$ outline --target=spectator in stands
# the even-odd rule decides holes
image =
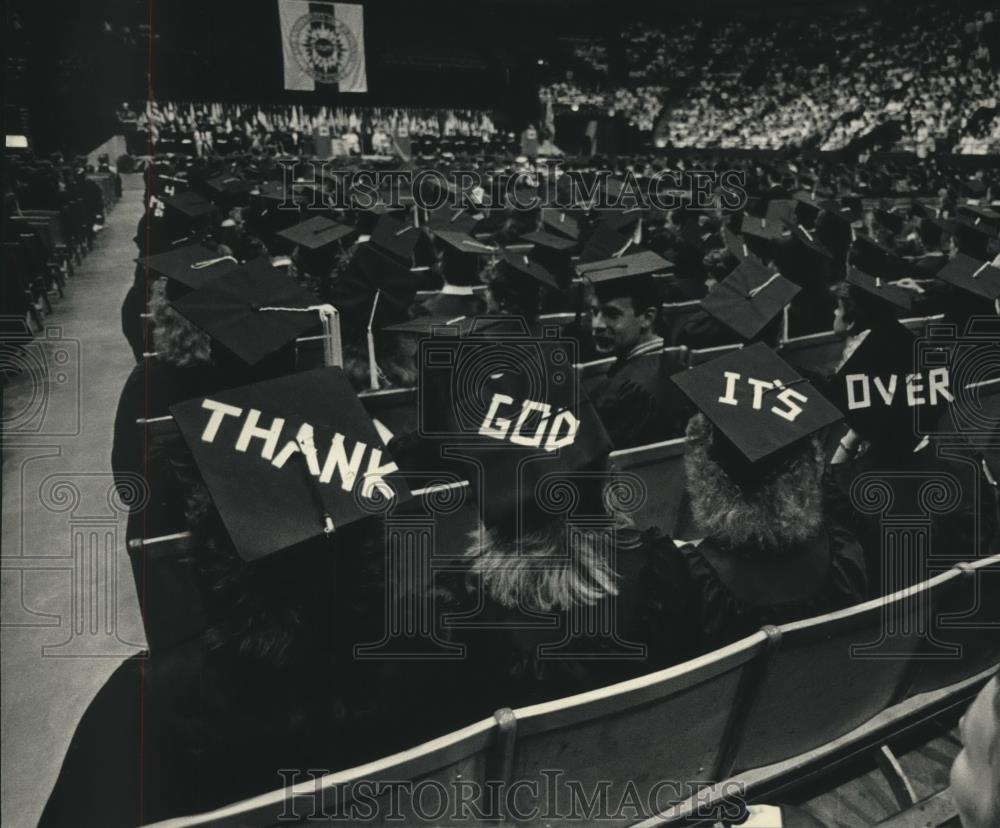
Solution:
[[[698,596],[690,602],[698,617],[701,646],[707,651],[753,633],[765,624],[778,624],[827,612],[860,602],[868,594],[864,561],[858,541],[826,512],[823,495],[825,455],[815,433],[840,418],[838,412],[764,345],[757,344],[674,376],[673,380],[701,411],[688,422],[685,461],[687,492],[694,521],[693,536],[704,540],[686,547],[692,589]],[[796,420],[775,415],[769,403],[754,409],[753,377],[781,378],[785,387],[795,382]],[[734,418],[733,404],[744,413]]]
[[[978,695],[961,719],[959,733],[963,747],[951,768],[951,795],[958,808],[963,828],[992,828],[1000,823],[1000,680],[995,674]]]

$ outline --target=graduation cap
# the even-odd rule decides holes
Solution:
[[[175,310],[209,335],[248,365],[253,366],[320,324],[322,307],[315,304],[315,298],[290,278],[271,266],[267,257],[261,257],[218,277],[171,303]]]
[[[319,253],[334,244],[342,241],[350,236],[355,232],[354,228],[321,216],[314,216],[305,221],[278,232],[277,236],[312,253]]]
[[[178,214],[183,218],[191,220],[199,219],[214,213],[215,209],[214,205],[193,191],[189,190],[176,195],[164,197],[162,200],[166,207]]]
[[[902,232],[904,224],[904,218],[901,214],[878,208],[876,208],[873,213],[874,220],[880,225],[894,234],[898,234]]]
[[[469,475],[486,527],[502,526],[513,536],[532,529],[535,523],[553,520],[542,504],[548,501],[542,487],[546,481],[567,480],[571,486],[573,472],[594,468],[614,447],[593,405],[568,368],[573,359],[573,349],[567,348],[562,360],[552,359],[548,350],[543,358],[517,360],[517,367],[501,368],[471,390],[472,398],[461,401],[462,411],[484,413],[475,422],[483,422],[477,433],[451,439],[450,451],[479,459],[477,474]],[[529,353],[537,339],[529,339],[526,344]]]
[[[255,184],[239,175],[233,174],[225,174],[209,179],[207,183],[213,192],[223,196],[233,196],[240,197],[249,195],[251,191],[255,188]]]
[[[512,273],[517,277],[528,277],[534,284],[548,287],[554,289],[560,289],[561,285],[558,277],[542,264],[532,258],[528,254],[505,249],[502,253],[502,260],[508,273]]]
[[[588,279],[596,285],[614,280],[633,277],[648,276],[671,271],[674,267],[672,263],[652,251],[641,251],[636,253],[597,261],[577,264],[576,270],[578,275]]]
[[[457,209],[448,205],[446,205],[429,212],[426,223],[427,227],[432,230],[444,230],[472,234],[482,222],[476,218],[477,214],[465,208]]]
[[[358,246],[344,272],[330,283],[328,297],[341,313],[345,333],[354,336],[369,325],[376,329],[401,321],[407,317],[407,309],[413,301],[417,290],[416,277],[406,266],[376,247],[366,244]]]
[[[740,232],[743,236],[766,242],[775,242],[787,237],[787,233],[784,223],[767,219],[768,218],[749,215],[743,215],[740,226]]]
[[[218,251],[214,251],[200,244],[186,244],[165,252],[134,260],[146,268],[148,273],[161,277],[166,277],[172,284],[172,291],[178,285],[188,289],[197,289],[209,283],[218,277],[238,269],[239,264],[233,256],[220,256]]]
[[[580,237],[580,226],[576,218],[565,211],[554,208],[542,208],[541,213],[541,219],[544,226],[555,233],[577,241]]]
[[[584,264],[614,258],[632,249],[635,245],[634,240],[621,234],[607,225],[597,225],[581,252],[577,262]]]
[[[910,264],[899,256],[891,249],[864,233],[860,233],[856,236],[851,252],[850,261],[857,269],[877,276],[882,279],[894,280],[911,276],[913,269]]]
[[[804,191],[800,191],[794,195],[795,209],[796,216],[804,223],[812,225],[823,208],[821,202],[816,199],[810,192]]]
[[[905,327],[897,323],[876,326],[870,330],[832,379],[829,388],[830,398],[842,411],[849,426],[870,442],[912,449],[921,439],[914,425],[918,408],[943,406],[947,398],[941,391],[943,376],[938,374],[934,380],[917,364],[915,338]]]
[[[871,275],[855,267],[850,267],[845,281],[853,287],[859,289],[866,296],[888,304],[892,308],[907,312],[912,311],[915,298],[915,291],[905,288],[890,284],[880,277]]]
[[[563,281],[571,280],[573,272],[573,254],[578,248],[577,243],[572,239],[543,231],[536,231],[522,236],[523,240],[533,244],[532,257],[552,271]]]
[[[239,556],[250,562],[329,535],[386,507],[409,499],[410,493],[400,478],[385,479],[398,469],[342,370],[332,367],[294,374],[221,392],[171,406],[172,412]]]
[[[934,275],[939,279],[968,294],[994,302],[1000,297],[1000,269],[990,263],[959,252],[940,270]]]
[[[834,257],[830,250],[817,238],[815,234],[797,224],[791,228],[790,242],[792,249],[802,253],[827,260],[832,262]]]
[[[777,273],[771,273],[762,265],[749,258],[743,261],[730,275],[720,282],[702,299],[701,304],[705,311],[747,340],[753,340],[779,313],[802,289]]]
[[[451,317],[436,315],[425,315],[394,324],[385,326],[382,330],[386,332],[404,334],[411,334],[423,337],[429,336],[439,331],[445,334],[452,332],[457,335],[468,321],[468,317],[462,316]]]
[[[389,215],[382,215],[376,222],[371,235],[370,244],[391,255],[409,267],[425,265],[430,261],[429,246],[425,232],[411,223],[404,223]]]
[[[757,343],[721,356],[695,368],[674,375],[670,378],[713,425],[719,438],[713,441],[713,454],[738,485],[746,489],[758,485],[780,468],[785,460],[796,451],[803,441],[841,418],[840,412],[807,381],[763,343]]]

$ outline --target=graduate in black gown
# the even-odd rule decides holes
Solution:
[[[754,632],[766,624],[779,624],[821,614],[858,603],[868,596],[864,561],[859,542],[823,508],[825,457],[816,434],[841,418],[835,407],[764,344],[756,344],[714,360],[673,378],[700,411],[688,424],[685,462],[687,488],[695,521],[704,539],[685,548],[691,588],[696,597],[689,601],[697,617],[701,649],[713,650]]]
[[[673,403],[675,396],[667,382],[668,373],[661,356],[665,341],[656,332],[661,303],[652,274],[668,263],[655,254],[643,253],[589,264],[581,272],[593,285],[591,307],[593,340],[598,357],[614,356],[616,360],[605,381],[593,391],[594,405],[617,450],[676,437],[682,432],[682,425]]]
[[[399,748],[392,726],[383,726],[377,663],[353,660],[354,644],[377,641],[384,629],[380,504],[408,496],[401,488],[386,496],[383,482],[395,467],[340,368],[327,368],[218,393],[171,407],[188,450],[176,462],[186,473],[187,554],[201,587],[186,609],[204,613],[201,634],[173,646],[129,659],[114,673],[87,710],[73,738],[56,785],[43,814],[40,825],[126,826],[203,811],[284,786],[281,769],[343,769]],[[349,455],[361,451],[364,475],[338,467],[331,481],[321,468],[335,432]],[[305,424],[316,438],[302,440]]]
[[[685,598],[688,594],[685,563],[672,540],[653,527],[633,527],[626,511],[633,494],[630,481],[617,481],[605,462],[612,444],[585,395],[573,401],[574,389],[550,367],[542,390],[533,385],[534,373],[526,367],[520,373],[515,367],[491,376],[475,397],[485,414],[481,430],[452,439],[453,451],[467,457],[480,523],[462,551],[466,575],[451,580],[450,605],[456,619],[449,632],[467,648],[461,684],[486,711],[549,700],[606,685],[676,663],[695,653],[696,643]],[[528,434],[544,436],[537,449],[522,439]],[[544,449],[553,441],[561,443],[557,452]]]

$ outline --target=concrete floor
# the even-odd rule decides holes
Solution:
[[[111,493],[110,458],[113,419],[121,388],[134,362],[120,328],[120,305],[132,278],[136,249],[132,241],[142,209],[141,177],[129,176],[123,198],[108,216],[106,228],[67,284],[65,299],[53,299],[53,313],[44,320],[48,332],[37,335],[24,357],[25,371],[7,384],[4,395],[2,582],[0,621],[0,663],[2,667],[2,754],[0,822],[7,828],[36,827],[76,724],[104,681],[121,661],[144,646],[144,635],[124,544],[125,512]]]

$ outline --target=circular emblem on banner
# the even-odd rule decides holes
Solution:
[[[358,46],[353,34],[348,27],[327,13],[310,13],[298,18],[289,35],[290,43],[298,65],[318,83],[335,83],[353,72],[357,64]]]

